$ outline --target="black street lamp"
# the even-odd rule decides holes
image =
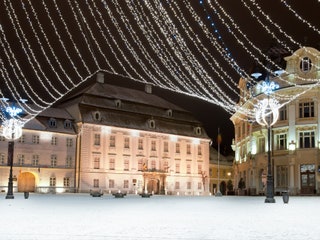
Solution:
[[[276,89],[280,87],[273,82],[270,82],[268,77],[268,75],[266,79],[262,84],[258,86],[261,90],[261,91],[267,95],[267,98],[259,101],[256,108],[256,121],[262,126],[267,126],[268,140],[267,138],[268,144],[268,154],[267,179],[267,189],[265,203],[275,203],[274,194],[274,181],[272,173],[271,154],[271,127],[275,124],[278,119],[279,113],[278,108],[279,110],[279,104],[276,99],[270,98],[270,94]]]
[[[7,115],[5,120],[4,120],[2,124],[3,130],[3,136],[7,139],[9,140],[8,145],[8,161],[7,163],[10,167],[8,183],[8,189],[6,197],[6,199],[14,199],[13,190],[13,167],[14,145],[14,140],[19,138],[22,134],[22,128],[23,124],[20,120],[15,118],[19,115],[18,114],[22,112],[22,109],[18,108],[14,106],[9,106],[6,102],[9,100],[6,98],[2,98],[1,101],[3,101],[2,105],[6,105],[5,110],[6,114],[3,115]]]

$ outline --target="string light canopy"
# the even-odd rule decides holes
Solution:
[[[221,107],[231,114],[238,110],[237,101],[243,94],[237,90],[238,78],[246,78],[249,83],[256,84],[256,80],[246,68],[242,66],[241,59],[246,58],[257,63],[269,74],[275,74],[282,67],[266,54],[258,43],[251,40],[247,32],[248,28],[238,23],[236,16],[232,15],[221,1],[216,0],[191,2],[186,0],[177,1],[163,0],[148,1],[112,0],[91,1],[23,0],[3,0],[1,4],[0,39],[0,66],[1,98],[10,98],[23,113],[24,117],[10,117],[2,112],[10,105],[6,102],[1,102],[2,111],[0,115],[3,126],[15,126],[22,125],[78,87],[100,71],[142,83],[146,83],[181,94],[201,99]],[[255,0],[249,2],[239,1],[242,8],[249,11],[253,22],[257,22],[261,29],[275,39],[287,50],[293,52],[289,45],[293,43],[297,46],[303,46],[272,19]],[[281,6],[297,18],[298,22],[305,25],[317,35],[319,30],[285,1],[281,1]],[[318,80],[307,77],[299,79],[314,82],[310,88],[318,85]],[[287,83],[287,79],[278,74],[280,80]],[[238,52],[239,48],[245,56],[239,57]],[[18,120],[10,123],[9,118]],[[29,102],[18,101],[24,98]]]

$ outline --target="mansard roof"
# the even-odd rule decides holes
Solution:
[[[29,121],[24,125],[24,129],[55,132],[59,133],[74,134],[76,133],[74,128],[72,125],[66,127],[65,122],[65,121],[69,121],[73,122],[74,121],[72,117],[65,109],[59,108],[50,108],[46,109],[40,113],[34,118]],[[54,125],[50,124],[52,120],[56,123]]]
[[[191,113],[172,103],[156,95],[145,91],[112,85],[100,81],[92,84],[86,88],[70,97],[62,102],[59,107],[63,107],[72,115],[76,122],[88,123],[111,126],[158,132],[180,135],[204,138],[209,138],[201,126],[202,125]],[[99,113],[99,119],[95,119],[94,113]],[[149,125],[153,120],[154,126]],[[200,132],[195,129],[201,128]]]

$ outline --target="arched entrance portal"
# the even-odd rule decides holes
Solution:
[[[148,193],[152,193],[157,194],[159,193],[159,180],[155,179],[150,179],[148,180],[147,189]]]
[[[32,173],[28,172],[24,172],[20,174],[19,173],[18,180],[18,192],[34,192],[35,188],[35,177]]]
[[[165,193],[164,189],[165,185],[166,174],[162,173],[154,172],[144,172],[143,177],[144,178],[143,191],[147,190],[149,192],[147,193],[160,194],[165,194]]]

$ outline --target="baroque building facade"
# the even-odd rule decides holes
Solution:
[[[29,122],[23,129],[23,139],[16,140],[14,152],[14,191],[57,192],[84,192],[97,191],[108,193],[119,191],[130,193],[148,192],[153,194],[198,195],[209,194],[209,180],[205,177],[209,171],[209,148],[210,140],[200,122],[195,119],[192,114],[169,102],[153,94],[151,86],[147,85],[145,91],[137,90],[106,84],[103,73],[98,73],[96,81],[86,88],[68,97],[55,108],[48,109]],[[5,192],[9,168],[6,162],[7,142],[0,142],[0,148],[2,160],[0,167],[1,173],[1,189]]]
[[[50,192],[54,193],[59,192],[74,192],[75,188],[75,164],[77,135],[74,129],[72,117],[64,109],[50,108],[41,113],[35,118],[26,123],[23,129],[22,137],[14,141],[13,166],[13,190],[20,192],[33,192],[46,193]],[[8,141],[1,135],[0,148],[0,188],[2,192],[7,191],[8,183],[9,168],[7,159],[8,157]]]
[[[291,195],[320,194],[320,102],[319,85],[313,84],[320,81],[320,54],[318,50],[310,47],[303,47],[295,52],[290,56],[284,58],[286,62],[286,72],[280,75],[270,76],[270,80],[279,84],[279,88],[274,92],[274,96],[279,99],[281,106],[278,121],[272,126],[271,133],[271,151],[272,173],[274,181],[274,188],[275,194],[279,194],[286,189]],[[268,140],[267,133],[267,129],[252,121],[245,113],[252,111],[258,100],[267,97],[257,86],[248,87],[246,79],[240,79],[239,86],[241,94],[241,98],[238,106],[246,111],[237,111],[231,118],[235,128],[235,137],[232,146],[235,153],[234,169],[235,179],[236,183],[242,178],[245,182],[248,193],[252,195],[264,194],[266,189]]]

